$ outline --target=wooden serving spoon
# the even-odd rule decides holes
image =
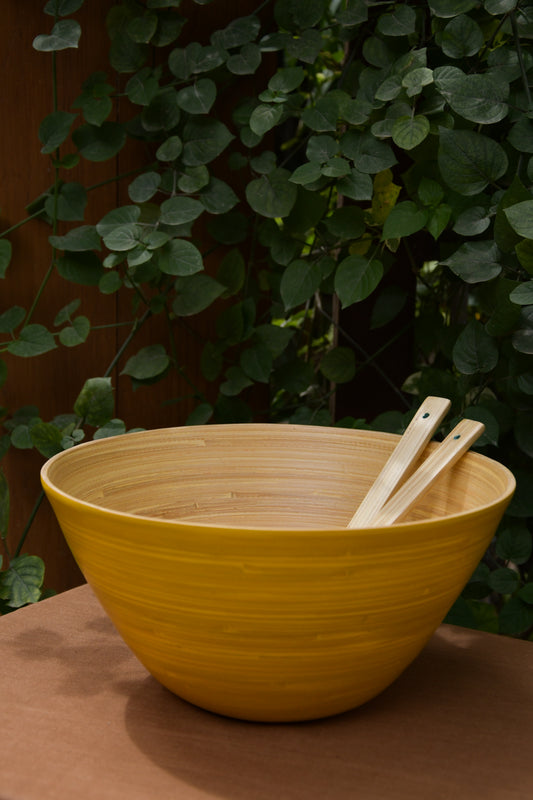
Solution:
[[[400,441],[348,525],[348,528],[384,526],[392,524],[408,513],[413,507],[429,490],[440,476],[455,464],[484,431],[485,426],[477,421],[465,419],[460,422],[391,498],[391,495],[402,479],[412,471],[413,465],[443,418],[450,404],[443,398],[428,398],[420,408],[405,432]],[[430,401],[431,411],[424,410],[425,403]],[[440,419],[435,423],[435,419],[440,414]],[[432,423],[433,429],[428,431]],[[422,421],[427,423],[424,428]],[[430,416],[424,417],[427,412]]]
[[[449,410],[451,403],[449,399],[440,397],[428,396],[418,409],[399,441],[396,447],[369,490],[349,523],[348,528],[364,527],[373,524],[373,520],[403,479],[409,475],[419,457]]]

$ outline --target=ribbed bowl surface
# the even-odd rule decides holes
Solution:
[[[248,720],[291,721],[318,718],[356,707],[385,689],[412,661],[441,622],[487,548],[514,490],[514,478],[505,467],[477,453],[468,453],[402,523],[384,528],[353,530],[345,526],[398,440],[396,435],[349,429],[267,424],[238,424],[160,429],[90,442],[60,453],[43,465],[42,482],[74,557],[123,639],[155,678],[182,698],[211,711]]]

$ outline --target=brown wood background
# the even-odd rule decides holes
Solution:
[[[0,230],[5,230],[27,216],[25,207],[54,182],[49,155],[41,155],[37,128],[44,117],[52,111],[52,54],[36,52],[31,46],[35,35],[50,32],[54,19],[42,11],[46,0],[3,0],[0,18],[0,50],[2,57],[0,188]],[[47,421],[59,413],[69,413],[85,379],[105,373],[128,328],[94,330],[85,344],[71,349],[62,347],[38,357],[28,359],[8,357],[8,380],[0,392],[0,404],[11,412],[27,404],[38,405],[41,418]],[[159,385],[132,391],[130,380],[117,377],[127,358],[147,344],[160,342],[159,329],[165,322],[157,317],[150,319],[112,375],[116,393],[116,414],[130,426],[154,427],[181,424],[196,404],[189,385],[174,372]],[[114,0],[88,0],[75,16],[83,28],[79,48],[57,53],[58,107],[67,111],[80,92],[82,81],[97,69],[106,72],[111,83],[114,78],[108,62],[108,39],[104,32],[104,19]],[[6,279],[0,283],[0,312],[16,304],[28,309],[48,268],[51,251],[47,241],[52,229],[45,223],[36,219],[10,235],[14,254]],[[131,293],[103,296],[96,288],[75,286],[54,273],[43,294],[32,321],[50,326],[59,310],[75,296],[81,299],[80,313],[88,317],[93,326],[111,325],[118,320],[131,319]],[[63,175],[64,180],[75,180],[86,186],[104,183],[102,187],[90,192],[85,222],[93,224],[112,208],[129,202],[125,186],[104,182],[145,162],[144,146],[129,144],[112,162],[97,163],[85,161]],[[46,565],[46,586],[60,592],[83,581],[46,501],[42,504],[26,543],[25,551],[42,556]],[[11,517],[9,543],[14,549],[40,491],[39,470],[43,459],[34,452],[11,449],[3,465],[11,487]],[[254,8],[250,0],[228,0],[207,7],[185,2],[182,13],[189,19],[183,35],[208,43],[209,32]],[[190,320],[180,328],[176,340],[177,351],[194,383],[207,392],[199,371],[199,355],[213,320],[204,315],[201,321]],[[180,403],[164,404],[166,399],[186,396]],[[117,104],[116,114],[125,114],[125,108]]]

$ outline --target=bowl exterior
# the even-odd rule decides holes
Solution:
[[[262,721],[292,721],[319,718],[351,709],[379,694],[408,666],[437,628],[481,558],[509,501],[509,497],[465,515],[416,522],[375,530],[295,530],[225,527],[119,514],[66,495],[51,484],[45,474],[42,481],[68,543],[84,575],[124,640],[155,678],[179,696],[206,709],[237,718]]]

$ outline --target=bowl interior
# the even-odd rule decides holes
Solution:
[[[363,430],[271,424],[228,424],[153,430],[86,443],[52,458],[43,469],[43,482],[55,490],[76,500],[120,513],[209,525],[254,528],[317,529],[344,528],[398,441],[397,435]],[[501,502],[513,492],[514,480],[510,472],[502,465],[477,453],[469,452],[433,488],[405,518],[406,522],[462,514]]]

